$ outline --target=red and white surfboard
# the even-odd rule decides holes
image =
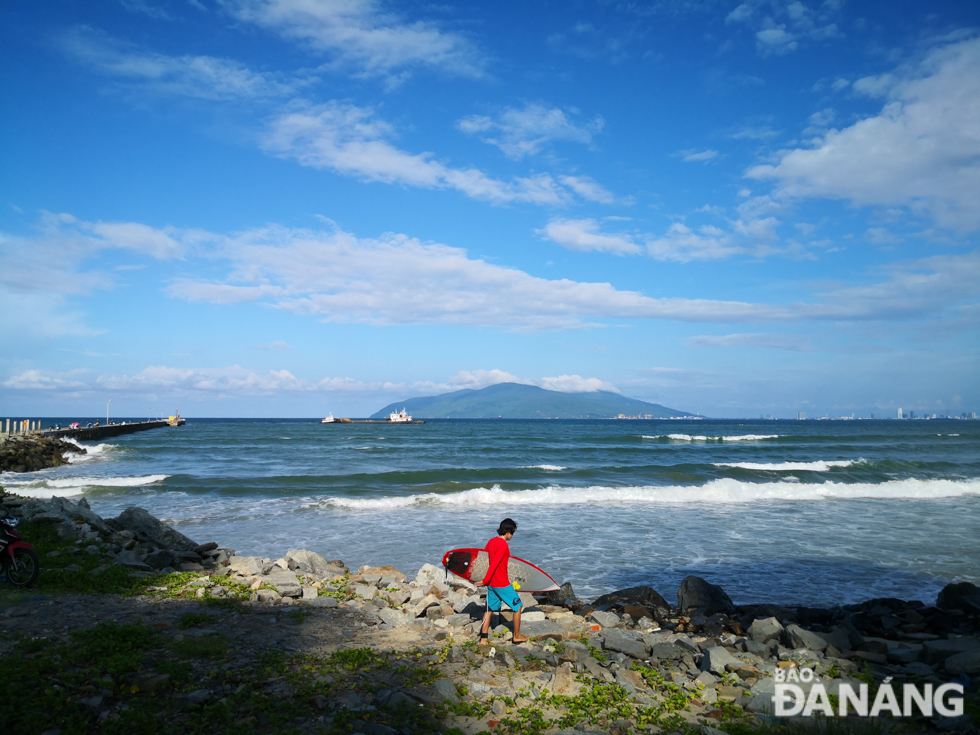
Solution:
[[[455,575],[477,584],[481,583],[489,568],[489,556],[485,549],[467,548],[448,551],[443,558],[443,565]],[[520,592],[539,593],[558,590],[560,586],[545,572],[533,564],[517,557],[511,555],[508,565],[508,574],[511,582],[519,585]]]

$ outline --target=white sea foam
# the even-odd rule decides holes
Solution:
[[[86,449],[86,454],[80,454],[68,453],[65,455],[68,462],[72,464],[76,464],[96,460],[102,460],[107,459],[109,454],[119,449],[118,445],[102,443],[92,446],[88,445],[84,445],[73,439],[69,438],[65,440],[76,445]]]
[[[751,434],[743,435],[721,436],[690,435],[684,434],[669,434],[667,435],[655,435],[653,436],[643,435],[642,438],[647,439],[668,439],[676,441],[698,442],[705,441],[733,442],[748,441],[754,441],[779,438],[780,435],[759,435]]]
[[[875,484],[867,483],[834,483],[807,484],[791,482],[751,483],[723,478],[699,486],[551,487],[532,490],[506,491],[497,486],[443,494],[431,493],[366,499],[362,498],[330,497],[323,500],[323,504],[357,510],[387,510],[419,506],[517,506],[528,505],[551,506],[606,503],[639,504],[748,503],[762,501],[813,501],[872,498],[889,499],[938,499],[980,494],[980,480],[898,480]]]
[[[102,487],[139,487],[157,483],[167,479],[170,475],[149,475],[130,477],[80,477],[58,478],[33,478],[29,480],[9,480],[4,476],[3,486],[19,495],[36,498],[67,497],[83,494],[87,490]]]
[[[549,471],[561,471],[569,468],[563,466],[544,464],[540,465],[522,466],[521,465],[520,469],[539,469]]]
[[[725,463],[713,463],[715,466],[767,471],[783,471],[798,470],[803,471],[826,472],[836,467],[846,467],[866,461],[862,460],[838,460],[803,462],[759,463],[747,462]]]

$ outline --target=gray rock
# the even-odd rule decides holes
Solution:
[[[333,576],[345,574],[345,567],[334,564],[327,560],[322,556],[314,552],[305,550],[291,550],[286,553],[284,558],[295,563],[297,569],[303,572],[320,576]]]
[[[795,624],[791,624],[785,629],[783,637],[785,643],[789,648],[796,649],[804,648],[813,651],[822,651],[826,649],[828,644],[824,638]]]
[[[258,589],[253,595],[255,601],[262,603],[271,603],[282,599],[280,593],[275,590],[265,589]]]
[[[945,661],[945,669],[947,673],[953,676],[964,674],[972,676],[980,674],[980,648],[974,649],[951,655]]]
[[[337,599],[329,596],[319,596],[314,599],[308,600],[307,605],[311,607],[324,608],[335,608],[339,606],[339,603]]]
[[[687,610],[693,608],[702,609],[707,616],[718,613],[732,614],[736,612],[734,604],[722,588],[696,576],[689,576],[683,580],[677,593],[678,607],[682,610]]]
[[[561,640],[565,637],[565,629],[559,625],[551,621],[546,620],[544,621],[534,621],[522,622],[521,629],[521,634],[533,638],[544,638],[548,637]]]
[[[774,642],[763,644],[750,639],[744,640],[744,648],[745,652],[764,658],[768,658],[771,654],[772,648],[775,644]]]
[[[85,547],[84,551],[89,555],[100,555],[100,548],[96,545],[90,545]]]
[[[373,585],[366,584],[362,585],[355,585],[355,594],[366,600],[372,600],[378,593],[378,588]]]
[[[290,571],[277,568],[270,573],[265,581],[267,581],[274,586],[279,593],[284,597],[300,597],[302,594],[302,587],[295,573]]]
[[[588,657],[582,662],[587,671],[595,678],[602,680],[608,683],[614,683],[614,675],[601,666],[595,658],[590,656]]]
[[[153,516],[144,509],[137,507],[129,507],[115,519],[112,525],[138,533],[143,533],[159,545],[168,548],[179,551],[192,551],[200,545]]]
[[[918,661],[920,654],[920,650],[909,648],[888,649],[887,655],[889,663],[902,665],[911,664]]]
[[[469,624],[473,619],[469,614],[453,614],[444,618],[449,625],[453,627],[460,627]]]
[[[648,586],[637,586],[602,595],[592,603],[595,608],[610,604],[637,605],[646,609],[656,619],[661,620],[669,616],[670,606],[662,596],[654,589]]]
[[[605,630],[603,641],[603,645],[606,649],[623,653],[637,659],[645,659],[647,655],[647,647],[642,641],[636,639],[625,632],[617,629]]]
[[[661,642],[654,644],[651,648],[651,657],[659,659],[674,660],[680,660],[689,652],[674,643]]]
[[[185,698],[188,704],[192,706],[202,704],[211,699],[212,693],[206,689],[202,689],[188,693]]]
[[[558,695],[575,696],[582,690],[582,684],[576,681],[576,676],[574,668],[571,663],[566,662],[557,667],[547,687],[552,693]]]
[[[444,701],[452,703],[459,701],[458,693],[455,686],[451,680],[447,679],[439,679],[434,683],[433,688],[437,697]]]
[[[632,681],[624,675],[624,670],[620,669],[613,673],[615,681],[629,693],[634,696],[637,692],[637,690]]]
[[[621,623],[619,616],[614,613],[606,611],[597,611],[592,612],[589,618],[600,625],[604,628],[611,628],[620,625]]]
[[[181,562],[181,557],[176,553],[168,549],[159,549],[147,555],[145,563],[154,569],[159,570],[168,567],[172,567],[176,568]]]
[[[113,560],[115,564],[142,571],[150,571],[151,567],[142,561],[138,555],[133,551],[120,551]]]
[[[932,676],[935,672],[933,668],[927,664],[920,662],[915,662],[903,666],[903,672],[907,674],[926,677],[925,676]]]
[[[980,600],[980,588],[969,582],[960,582],[947,584],[937,597],[937,606],[945,610],[960,609],[969,612],[980,612],[977,604]]]
[[[746,633],[752,640],[762,644],[779,639],[783,632],[784,628],[775,617],[755,619]]]
[[[390,608],[384,608],[377,612],[378,618],[391,627],[394,628],[406,626],[412,622],[413,618],[400,611]]]
[[[931,665],[935,665],[944,661],[951,656],[980,648],[980,642],[970,639],[954,639],[952,640],[943,640],[927,641],[923,643],[922,650],[922,660]]]
[[[707,650],[702,657],[699,667],[701,671],[709,671],[717,674],[724,673],[726,665],[731,664],[738,666],[744,664],[732,655],[727,649],[722,646],[716,646]]]

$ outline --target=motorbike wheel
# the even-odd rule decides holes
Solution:
[[[5,564],[5,570],[7,581],[16,586],[23,587],[32,585],[36,580],[39,574],[40,568],[38,557],[33,550],[20,548],[15,550],[13,558],[7,557]]]

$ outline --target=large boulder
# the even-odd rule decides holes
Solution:
[[[752,640],[762,644],[768,643],[770,641],[779,639],[784,629],[778,620],[773,616],[768,618],[759,618],[753,621],[748,629],[747,634]]]
[[[178,551],[192,551],[200,545],[153,516],[143,508],[135,507],[129,507],[113,520],[113,526],[117,526],[123,529],[144,534],[159,546]]]
[[[591,606],[596,609],[606,605],[617,604],[622,606],[635,605],[644,608],[652,618],[659,620],[669,617],[670,607],[664,598],[654,589],[648,586],[638,586],[620,590],[603,595],[594,601]]]
[[[709,615],[717,613],[734,614],[736,610],[732,601],[722,588],[696,576],[688,576],[683,580],[677,593],[678,607],[682,610],[696,609],[703,610],[704,614]]]
[[[803,648],[813,651],[822,651],[827,648],[828,642],[821,636],[794,624],[790,624],[784,632],[783,639],[786,646],[792,649],[799,649]]]
[[[969,582],[960,582],[946,585],[940,592],[937,598],[937,606],[942,609],[947,610],[959,609],[971,613],[980,612],[980,588]]]
[[[949,656],[945,661],[945,671],[952,676],[956,676],[962,674],[973,676],[980,674],[980,648],[976,648]]]
[[[290,550],[285,555],[285,559],[294,562],[298,571],[321,576],[334,576],[346,574],[347,570],[341,562],[329,561],[324,557],[314,552],[306,550]]]
[[[146,564],[153,568],[158,570],[169,567],[177,569],[184,559],[177,553],[168,549],[160,549],[148,554],[144,560]]]
[[[721,646],[718,646],[707,649],[701,660],[699,667],[701,671],[709,671],[715,674],[720,674],[726,672],[726,665],[731,664],[739,667],[745,663],[736,658],[725,648]]]
[[[638,640],[634,638],[627,633],[618,629],[612,629],[604,632],[603,637],[603,645],[606,649],[622,653],[637,659],[645,659],[647,654],[647,649],[645,644],[642,640]]]

